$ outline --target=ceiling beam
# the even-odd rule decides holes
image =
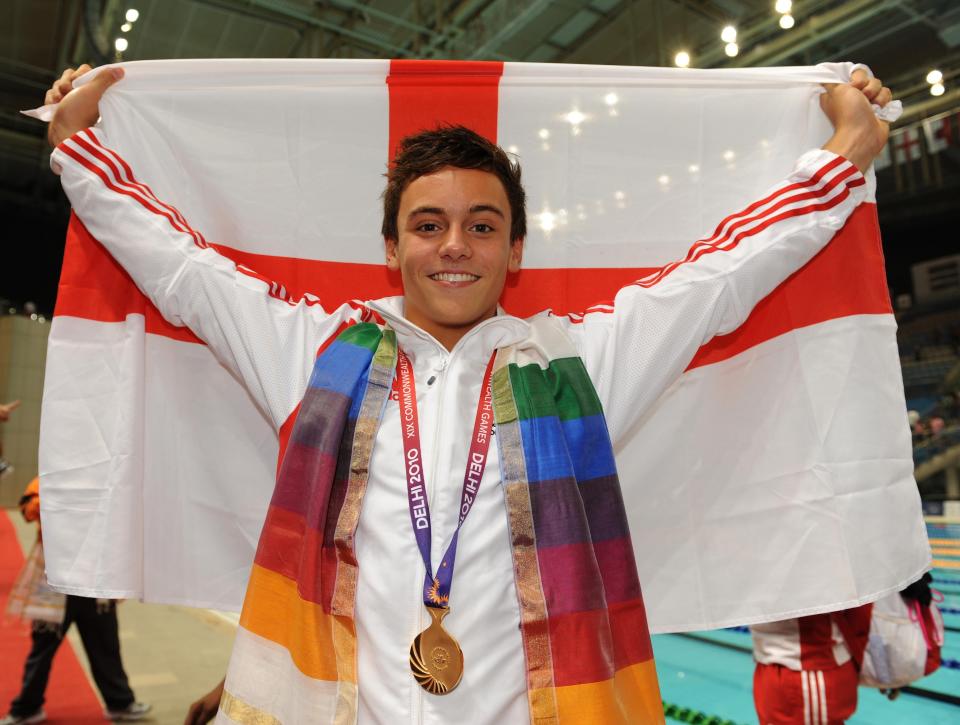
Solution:
[[[194,0],[194,1],[233,11],[241,11],[247,8],[263,10],[270,14],[288,21],[296,21],[300,23],[300,28],[304,26],[322,28],[330,32],[356,41],[367,47],[375,47],[380,50],[406,57],[411,56],[410,52],[390,41],[378,36],[350,29],[310,14],[298,8],[276,0],[237,0],[237,2],[225,2],[221,0]]]
[[[509,21],[502,25],[497,31],[470,54],[470,58],[483,59],[497,49],[499,45],[508,40],[518,33],[531,21],[542,13],[551,4],[551,0],[535,0]]]
[[[897,8],[900,0],[850,0],[823,12],[807,17],[792,30],[784,32],[779,29],[778,22],[772,13],[742,34],[743,44],[756,43],[751,50],[732,59],[728,59],[719,43],[707,52],[697,58],[697,66],[710,67],[722,62],[727,67],[767,66],[775,64],[864,23],[871,18],[883,12]],[[758,37],[772,32],[777,34],[768,42],[758,42]]]

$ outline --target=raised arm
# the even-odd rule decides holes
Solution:
[[[710,235],[694,244],[683,259],[671,263],[619,291],[612,305],[600,305],[567,322],[604,405],[615,442],[684,371],[700,347],[715,336],[732,332],[745,321],[757,303],[816,255],[844,224],[866,193],[863,173],[886,142],[888,125],[877,120],[870,102],[883,106],[890,100],[890,91],[862,71],[855,72],[852,83],[828,87],[820,102],[836,131],[823,148],[803,154],[790,176],[749,206],[725,218]]]
[[[328,315],[313,297],[292,301],[282,288],[250,270],[237,265],[213,249],[176,209],[156,198],[99,129],[88,128],[98,119],[98,103],[104,92],[123,75],[119,69],[106,69],[86,84],[73,89],[71,84],[81,70],[64,74],[47,95],[47,102],[60,103],[47,132],[54,149],[51,159],[74,210],[87,229],[107,249],[169,322],[187,327],[208,345],[220,361],[239,377],[277,427],[282,425],[301,397],[315,353],[322,342],[335,333],[344,322],[364,316],[362,307],[346,305]]]

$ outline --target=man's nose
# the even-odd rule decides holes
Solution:
[[[443,237],[438,251],[441,256],[448,257],[454,259],[466,258],[470,256],[470,248],[469,243],[463,230],[458,226],[452,225]]]

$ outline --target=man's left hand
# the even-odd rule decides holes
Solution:
[[[866,71],[858,69],[853,72],[850,84],[828,84],[820,99],[821,106],[834,127],[834,134],[823,148],[845,157],[857,166],[864,173],[885,145],[889,134],[889,124],[877,118],[871,104],[883,107],[893,99],[889,88],[885,87],[880,79],[870,78]]]

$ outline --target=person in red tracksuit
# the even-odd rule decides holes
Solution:
[[[868,604],[852,609],[751,626],[756,664],[754,679],[754,702],[761,725],[832,725],[842,723],[856,711],[859,664],[868,640],[872,605]]]

